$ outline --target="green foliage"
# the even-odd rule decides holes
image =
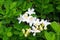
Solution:
[[[60,6],[59,4],[56,8],[56,9],[60,10]]]
[[[60,0],[0,0],[0,39],[2,39],[2,40],[60,40]],[[20,14],[22,14],[29,9],[28,8],[34,8],[35,9],[36,15],[32,15],[38,17],[38,18],[48,19],[49,21],[51,21],[51,25],[47,27],[51,27],[52,28],[46,31],[41,31],[45,33],[41,33],[41,34],[39,33],[40,34],[34,37],[30,34],[28,37],[24,37],[23,33],[22,33],[22,29],[24,28],[24,29],[29,28],[29,25],[25,23],[23,23],[19,24],[17,19]],[[43,34],[45,34],[43,35]],[[44,36],[42,37],[42,36]],[[53,22],[54,21],[54,22]],[[41,35],[42,35],[42,36]]]
[[[53,23],[52,21],[51,26],[55,31],[56,32],[60,32],[60,27],[58,23],[54,22]]]
[[[45,36],[47,40],[55,40],[55,34],[51,32],[45,32]]]

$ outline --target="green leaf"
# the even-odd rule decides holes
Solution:
[[[0,27],[2,27],[2,22],[0,22]]]
[[[7,36],[10,37],[12,36],[12,32],[7,32]]]
[[[53,6],[52,4],[49,4],[47,9],[49,13],[50,12],[53,12],[54,11]]]
[[[31,2],[27,3],[28,2],[24,1],[22,6],[21,4],[19,8],[23,10],[21,11],[26,11],[27,9],[32,7],[32,3]]]
[[[56,40],[60,40],[60,33],[56,33]]]
[[[55,32],[60,32],[60,28],[58,23],[54,21],[54,22],[51,23],[51,27],[53,28]]]
[[[27,3],[27,4],[26,8],[29,9],[27,8],[31,8],[33,3],[31,2]]]
[[[45,31],[45,36],[47,40],[55,40],[55,34],[51,32],[49,32],[49,33]]]
[[[24,35],[23,32],[20,32],[19,35],[21,37]]]
[[[8,40],[8,38],[5,34],[3,37],[3,40]]]
[[[0,0],[0,6],[2,6],[4,2],[4,0]]]
[[[10,32],[12,29],[12,27],[8,27],[10,28],[5,28],[6,33],[7,32]]]
[[[10,0],[6,0],[5,2],[4,0],[4,7],[7,9],[9,9],[11,2]]]
[[[18,16],[23,13],[22,12],[21,10],[18,10],[16,14],[16,16]]]
[[[22,23],[19,24],[18,22],[14,24],[14,28],[20,31],[25,25]],[[24,26],[23,27],[23,25],[24,25]]]
[[[56,9],[60,10],[60,6],[59,4],[56,8]]]
[[[42,0],[42,2],[47,3],[51,2],[49,1],[51,0]]]
[[[14,30],[14,34],[16,35],[20,34],[20,31],[16,30]]]
[[[47,17],[44,15],[42,16],[41,14],[41,18],[44,19]]]
[[[24,28],[25,29],[29,28],[30,26],[29,25],[25,25]]]
[[[14,3],[10,4],[10,9],[11,9],[15,7],[16,7],[17,3],[18,2],[12,2]]]
[[[0,14],[5,15],[4,14],[4,12],[1,8],[0,10]],[[0,15],[0,16],[1,16],[2,15]]]
[[[17,6],[21,6],[19,5],[23,4],[24,0],[18,0],[17,2]]]
[[[0,28],[0,33],[2,36],[4,31],[3,28]]]
[[[9,13],[10,9],[10,5],[12,1],[8,0],[4,1],[4,8],[6,9],[5,12],[6,10],[5,16],[7,16],[10,12]]]
[[[23,7],[23,11],[27,10],[26,9],[26,4],[28,3],[24,2]]]
[[[44,5],[43,3],[42,8],[48,8],[48,5]]]
[[[37,38],[30,35],[28,38],[30,39],[28,40],[37,40]]]

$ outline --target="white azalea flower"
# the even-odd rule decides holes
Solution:
[[[45,25],[44,29],[46,30],[47,29],[47,25],[51,24],[49,21],[48,23],[46,19],[44,23]]]
[[[32,30],[29,31],[33,33],[33,36],[35,36],[37,32],[38,34],[40,31],[41,30],[37,30],[34,26],[32,26]]]
[[[31,27],[34,21],[35,21],[36,17],[30,16],[28,18],[27,24],[28,22]]]
[[[47,29],[47,25],[51,24],[49,21],[48,23],[46,19],[45,22],[43,18],[40,23],[41,25],[43,23],[45,31]]]
[[[22,15],[23,21],[24,22],[28,20],[28,14],[26,13]]]
[[[39,19],[37,19],[35,20],[33,25],[37,27],[38,29],[38,27],[40,24],[40,23]]]
[[[30,7],[26,13],[30,14],[28,15],[35,14],[33,7],[31,10]]]
[[[33,31],[33,36],[37,35],[35,34],[38,33],[40,32],[40,30],[31,30],[32,33]]]
[[[17,18],[19,21],[20,24],[23,19],[21,14],[20,17]]]

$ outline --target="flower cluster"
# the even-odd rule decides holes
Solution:
[[[42,30],[46,30],[47,29],[47,25],[52,24],[46,20],[42,19],[40,20],[37,18],[32,16],[32,14],[35,14],[33,7],[32,9],[29,8],[27,12],[26,11],[23,15],[19,15],[21,16],[17,18],[19,21],[19,23],[24,22],[25,22],[29,24],[30,28],[25,30],[26,29],[22,29],[22,31],[26,38],[29,33],[33,33],[33,36],[37,35],[35,34],[41,32]]]

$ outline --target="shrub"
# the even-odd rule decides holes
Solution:
[[[60,18],[59,12],[60,14],[60,0],[0,0],[0,40],[60,40],[60,28],[59,30],[60,26],[60,19],[59,16]],[[33,36],[32,33],[27,37],[25,37],[22,31],[23,27],[24,29],[29,28],[29,25],[27,23],[21,22],[19,25],[18,20],[17,18],[21,15],[19,14],[24,14],[28,9],[29,8],[34,8],[36,13],[37,14],[31,16],[34,16],[40,19],[46,19],[51,22],[51,23],[52,24],[47,26],[47,30],[45,30],[41,32],[36,34],[36,36]]]

